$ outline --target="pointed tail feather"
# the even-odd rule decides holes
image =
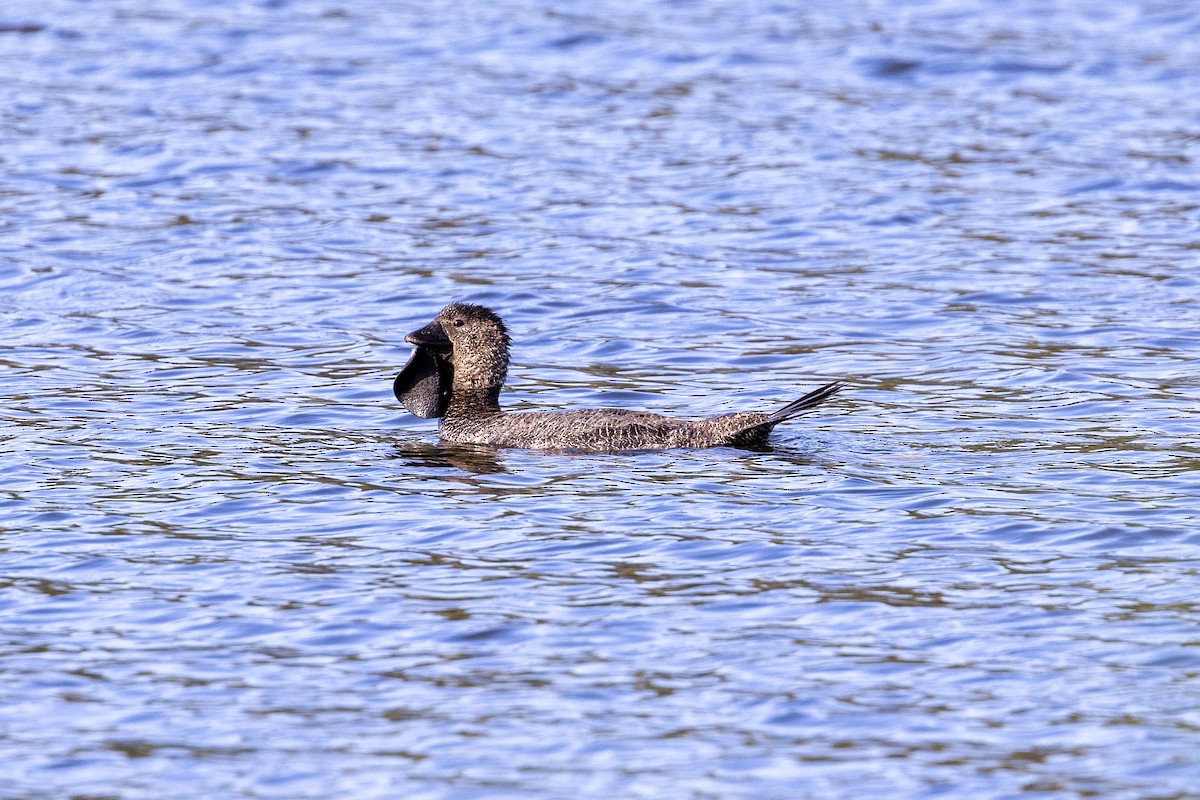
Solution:
[[[840,381],[835,381],[810,392],[799,398],[789,403],[770,415],[767,421],[773,425],[792,418],[812,409],[828,400],[838,393],[846,384]]]
[[[752,424],[733,432],[725,441],[733,446],[761,446],[766,444],[767,438],[774,427],[779,423],[806,413],[836,395],[846,385],[840,381],[835,381],[819,388],[787,404],[772,414],[764,421]]]

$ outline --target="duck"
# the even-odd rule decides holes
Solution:
[[[511,339],[507,326],[492,309],[472,303],[454,302],[442,309],[430,323],[404,337],[416,349],[393,383],[393,393],[406,410],[421,418],[440,420],[439,431],[443,443],[538,450],[606,452],[709,447],[763,448],[775,426],[806,413],[834,397],[846,385],[841,381],[830,382],[770,412],[738,412],[692,420],[643,411],[614,408],[594,408],[559,411],[505,412],[498,401],[509,368]]]

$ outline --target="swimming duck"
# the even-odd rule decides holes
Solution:
[[[417,348],[394,382],[394,393],[405,409],[422,418],[440,418],[440,436],[446,442],[541,450],[606,451],[724,446],[749,447],[764,446],[774,426],[812,409],[834,396],[844,386],[840,381],[827,384],[770,413],[742,412],[689,421],[653,413],[610,408],[509,413],[500,410],[499,395],[508,371],[510,338],[504,322],[488,307],[466,303],[454,303],[445,307],[430,324],[404,337]]]

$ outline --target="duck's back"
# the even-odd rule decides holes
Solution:
[[[692,422],[647,412],[603,408],[556,412],[495,413],[467,418],[446,417],[441,426],[442,439],[453,442],[518,448],[604,451],[712,446],[725,443],[725,435],[765,421],[768,415],[755,413],[739,413]]]

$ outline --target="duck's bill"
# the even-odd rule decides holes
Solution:
[[[452,344],[438,320],[435,320],[424,327],[407,335],[405,341],[419,347],[442,353],[448,353],[452,351]]]
[[[394,382],[394,394],[400,402],[410,413],[423,418],[439,418],[444,416],[449,395],[450,375],[451,366],[425,346],[417,346],[403,370],[397,376]]]

